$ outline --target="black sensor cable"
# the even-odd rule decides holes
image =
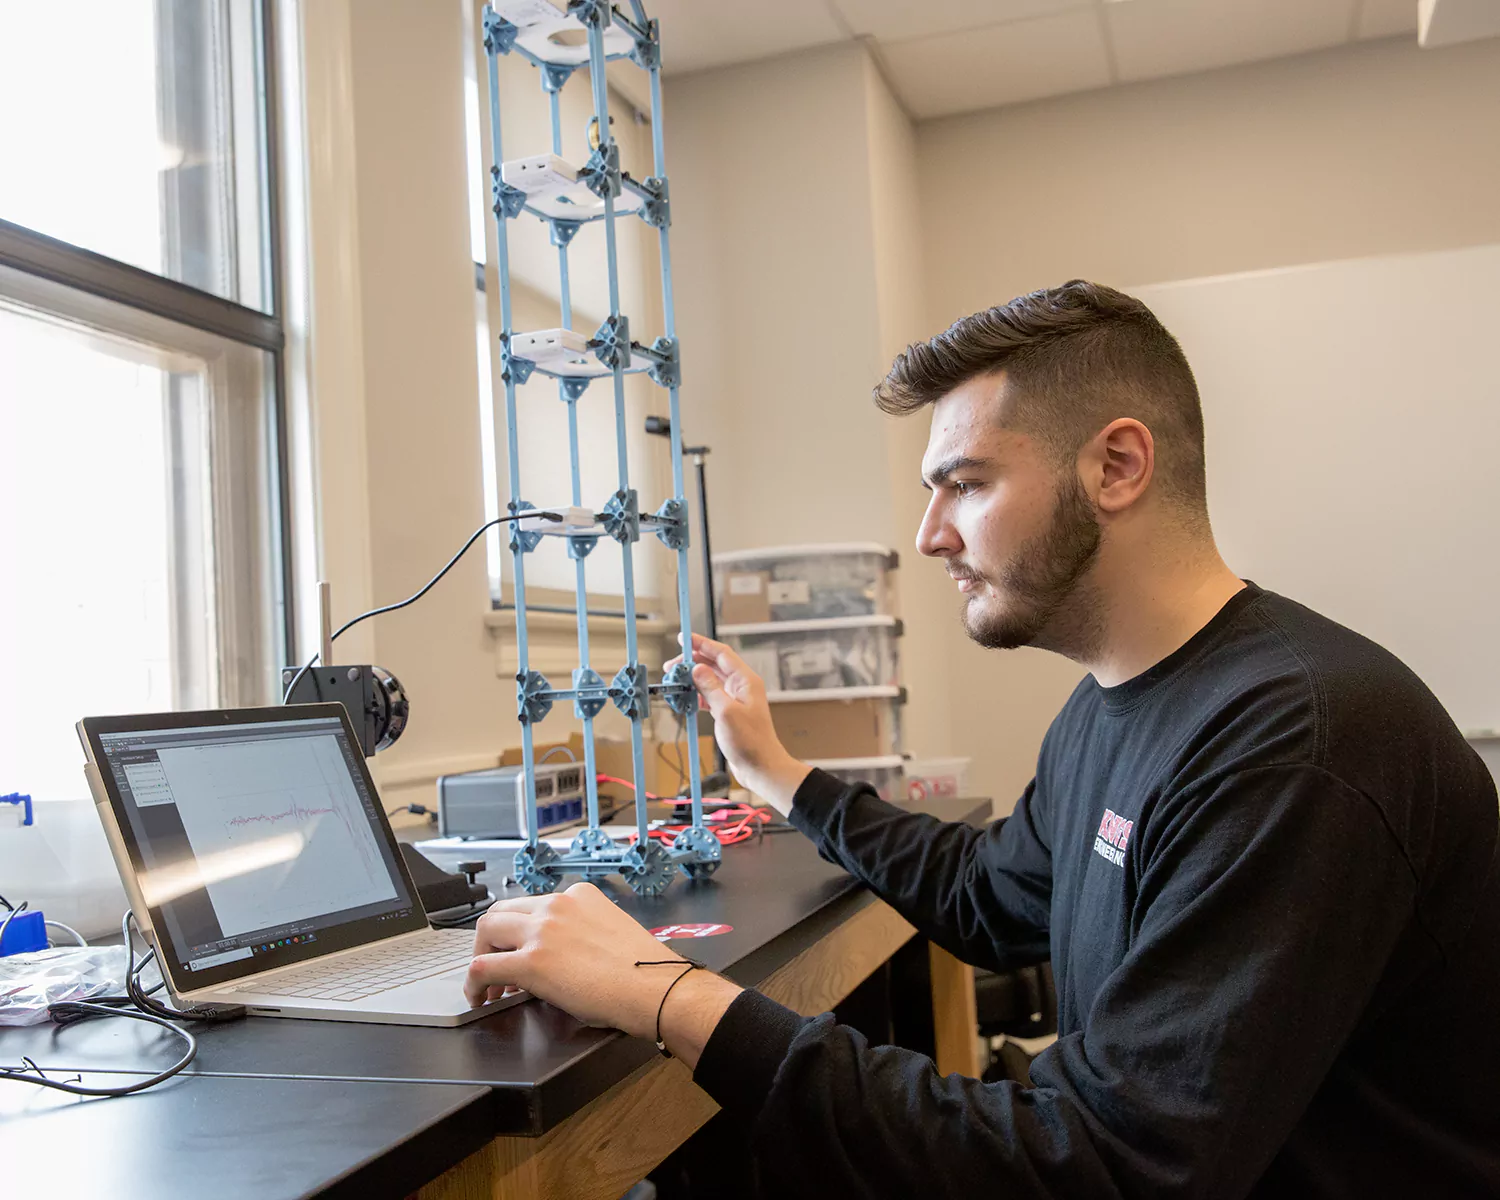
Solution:
[[[413,595],[402,601],[370,610],[352,618],[331,634],[330,643],[352,627],[369,618],[402,609],[418,601],[440,581],[484,533],[491,528],[508,522],[527,519],[541,519],[561,522],[564,518],[561,514],[548,511],[529,511],[495,518],[481,525],[450,560],[432,579]],[[286,704],[303,675],[318,662],[319,655],[315,654],[295,674],[283,692],[282,704]]]

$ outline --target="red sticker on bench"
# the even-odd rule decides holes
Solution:
[[[683,938],[701,938],[715,936],[732,932],[733,927],[727,924],[717,923],[690,923],[686,924],[674,924],[653,928],[650,932],[661,941]]]

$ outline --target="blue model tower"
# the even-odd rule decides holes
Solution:
[[[678,605],[683,646],[691,646],[688,558],[688,509],[684,488],[679,404],[680,360],[675,328],[669,239],[670,201],[664,161],[658,23],[648,18],[640,0],[630,0],[631,17],[606,0],[569,0],[565,13],[543,0],[496,0],[483,8],[483,36],[488,65],[493,209],[496,219],[501,324],[500,339],[512,515],[539,511],[520,497],[516,388],[536,372],[557,379],[559,399],[567,405],[572,495],[566,510],[553,505],[548,516],[513,523],[508,542],[513,561],[518,663],[517,688],[530,840],[516,855],[513,874],[530,894],[552,892],[566,872],[592,877],[618,873],[640,894],[660,895],[678,868],[691,878],[707,877],[718,868],[722,847],[703,823],[696,694],[687,662],[652,684],[638,653],[633,547],[645,530],[677,553]],[[575,568],[578,664],[569,688],[559,689],[529,667],[525,559],[546,535],[564,537]],[[563,854],[538,839],[533,728],[559,700],[570,700],[583,725],[588,823]],[[648,836],[642,727],[655,695],[686,720],[692,821],[668,847]],[[624,375],[643,371],[670,395],[672,495],[653,512],[642,513],[628,469]],[[544,220],[559,256],[561,325],[556,329],[527,333],[513,330],[507,230],[509,220]],[[648,346],[632,339],[628,316],[620,311],[616,227],[620,218],[644,221],[658,232],[665,331]],[[634,843],[615,841],[600,828],[595,759],[594,717],[610,702],[630,719],[636,826]],[[627,660],[607,684],[590,663],[585,559],[605,537],[620,545]],[[536,67],[550,100],[552,153],[507,161],[502,153],[498,62],[513,52]],[[611,131],[605,63],[626,57],[649,73],[654,175],[638,182],[621,169],[619,150]],[[618,468],[618,487],[596,510],[581,497],[578,405],[595,379],[612,384]],[[607,254],[609,315],[591,335],[573,331],[567,247],[583,224],[602,220]],[[593,93],[592,156],[580,169],[562,161],[559,93],[580,66],[587,66]],[[586,31],[586,46],[554,42],[554,34]]]

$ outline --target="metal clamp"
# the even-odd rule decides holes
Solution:
[[[581,719],[590,718],[602,711],[609,699],[609,692],[601,676],[591,669],[581,667],[574,669],[572,676],[574,695],[574,715]]]
[[[483,43],[485,51],[491,56],[508,54],[514,46],[520,31],[518,27],[505,20],[487,4],[483,11]]]
[[[648,224],[660,230],[671,226],[669,184],[665,178],[653,176],[638,182],[622,171],[622,184],[642,199],[642,205],[637,214]]]
[[[573,65],[556,63],[540,63],[540,67],[542,79],[542,85],[545,92],[561,92],[567,82],[577,68]]]
[[[609,0],[568,0],[567,14],[577,19],[586,27],[592,25],[602,29],[607,29],[613,20]]]
[[[678,340],[660,335],[649,348],[641,348],[642,357],[648,358],[653,364],[649,369],[649,377],[660,386],[668,389],[681,386],[681,372]]]
[[[503,383],[513,383],[517,386],[524,385],[535,369],[535,362],[516,356],[511,352],[508,334],[502,333],[500,337],[501,355],[501,379]]]
[[[558,887],[563,873],[558,861],[560,857],[555,849],[546,842],[538,841],[518,850],[513,860],[512,873],[514,879],[531,895],[548,894]]]
[[[599,361],[610,368],[628,369],[631,364],[631,344],[628,318],[622,314],[615,314],[606,318],[587,344],[594,352]]]
[[[686,507],[682,499],[670,498],[665,500],[655,514],[658,523],[655,533],[665,546],[673,550],[678,550],[688,546],[689,540]]]
[[[575,534],[567,537],[567,554],[570,559],[577,560],[586,558],[593,550],[597,544],[599,539],[598,535]]]
[[[672,847],[674,851],[687,852],[692,856],[680,863],[680,868],[690,879],[703,879],[713,874],[719,867],[722,857],[722,847],[714,834],[701,826],[691,826],[682,830],[673,840]]]
[[[626,664],[614,677],[608,691],[609,698],[627,718],[644,720],[649,714],[650,692],[645,665],[640,663]]]
[[[616,491],[604,505],[601,516],[606,534],[621,544],[638,542],[640,534],[640,521],[637,492],[633,488],[626,491]]]
[[[644,29],[630,21],[617,11],[615,15],[616,23],[633,37],[635,45],[629,57],[640,67],[648,71],[657,70],[660,66],[659,22],[653,18],[647,20]]]
[[[491,175],[492,211],[498,216],[503,216],[508,219],[513,219],[523,211],[526,203],[526,193],[504,181],[499,166],[491,166]]]
[[[578,180],[586,185],[591,191],[602,199],[611,199],[619,196],[621,189],[621,176],[618,144],[611,139],[600,144],[593,152],[588,161],[578,172]]]
[[[550,241],[553,246],[563,248],[570,244],[582,226],[582,222],[556,218],[546,218],[548,222],[550,231]]]
[[[620,871],[633,890],[639,895],[658,896],[669,886],[672,878],[674,862],[668,851],[655,839],[647,838],[644,844],[633,845],[623,856]]]
[[[651,689],[661,695],[664,701],[673,712],[682,716],[690,716],[699,708],[698,694],[692,679],[692,667],[688,662],[682,661],[673,666],[664,676],[662,682]]]
[[[596,860],[617,853],[618,848],[614,840],[599,827],[593,826],[578,831],[570,846],[570,857],[585,857]]]
[[[523,724],[534,724],[543,720],[551,710],[553,702],[550,683],[539,671],[530,670],[517,675],[518,720]]]
[[[518,527],[518,523],[511,523],[508,547],[513,553],[528,553],[534,551],[544,536],[540,530],[523,530]],[[525,501],[513,501],[508,504],[509,511],[513,514],[532,511],[534,507]]]

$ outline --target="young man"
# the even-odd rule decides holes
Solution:
[[[917,547],[944,560],[963,597],[966,631],[984,647],[1044,646],[1090,669],[1045,737],[1034,778],[1009,818],[977,831],[905,812],[793,760],[776,740],[761,682],[728,647],[695,638],[694,674],[734,773],[931,938],[970,962],[999,970],[1051,959],[1059,996],[1059,1040],[1033,1062],[1030,1087],[939,1075],[925,1057],[867,1043],[826,1015],[808,1020],[702,970],[684,976],[662,1006],[663,1040],[723,1107],[744,1119],[772,1193],[831,1196],[1166,1197],[1500,1196],[1500,873],[1496,788],[1484,767],[1423,683],[1379,646],[1234,574],[1217,553],[1206,512],[1202,418],[1193,376],[1177,344],[1141,303],[1110,289],[1076,281],[967,318],[900,356],[875,398],[887,413],[932,409],[922,481],[932,492]],[[503,902],[480,922],[469,993],[516,983],[594,1023],[650,1037],[672,969],[632,964],[668,955],[598,890],[579,884],[559,896]]]

